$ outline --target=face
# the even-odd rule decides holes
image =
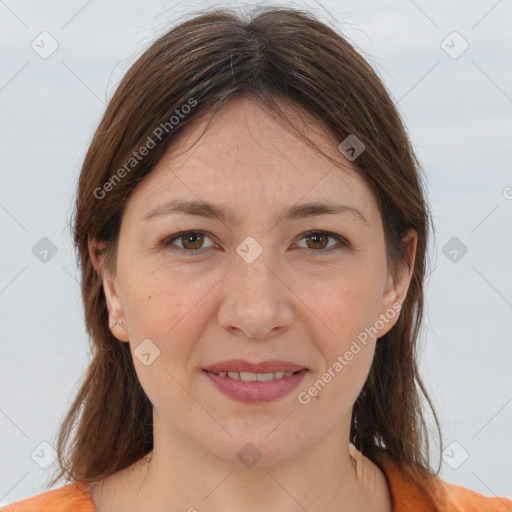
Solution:
[[[127,201],[121,224],[115,274],[104,273],[104,289],[112,318],[125,323],[111,328],[117,339],[130,344],[137,376],[154,409],[154,433],[160,444],[180,438],[204,453],[229,463],[242,464],[239,454],[256,449],[267,463],[290,460],[317,447],[348,442],[352,407],[368,375],[377,339],[391,329],[399,317],[398,304],[403,302],[411,276],[405,267],[394,280],[387,269],[383,228],[377,203],[371,191],[338,149],[339,141],[317,124],[304,124],[291,106],[284,107],[297,126],[344,166],[344,172],[284,128],[250,99],[235,99],[226,105],[197,144],[188,149],[203,130],[202,120],[184,132],[144,182],[140,183]],[[178,201],[213,203],[218,210],[206,207],[172,211]],[[212,373],[206,370],[248,371],[241,376],[255,383]],[[410,262],[414,259],[416,240],[414,231],[407,239]],[[274,372],[301,370],[291,377]],[[343,205],[336,211],[327,213],[327,205]],[[212,365],[230,360],[230,367]],[[310,202],[325,206],[305,208]],[[267,366],[250,366],[271,361]]]

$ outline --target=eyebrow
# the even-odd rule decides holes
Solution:
[[[170,215],[176,213],[198,216],[205,218],[217,219],[223,222],[234,224],[234,214],[220,205],[198,200],[172,200],[155,207],[144,215],[143,220],[149,220],[164,215]],[[296,220],[314,216],[329,214],[342,214],[349,215],[369,225],[370,223],[359,209],[352,206],[341,203],[327,202],[311,202],[293,206],[290,209],[280,216],[279,220]]]

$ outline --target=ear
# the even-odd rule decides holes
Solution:
[[[104,262],[106,243],[91,239],[88,244],[90,257],[96,271],[101,275],[103,282],[103,286],[107,307],[109,314],[109,326],[113,334],[119,341],[128,342],[129,340],[128,331],[124,328],[125,322],[125,314],[123,304],[119,292],[116,276],[111,274],[105,266]]]
[[[417,232],[411,228],[406,235],[402,237],[402,242],[405,246],[406,263],[399,268],[395,278],[389,274],[386,283],[381,302],[381,307],[379,319],[382,320],[377,324],[384,323],[384,326],[378,330],[377,338],[384,336],[395,324],[398,320],[401,306],[406,297],[413,273],[418,239]]]

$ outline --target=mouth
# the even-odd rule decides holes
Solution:
[[[230,398],[239,401],[249,403],[266,402],[276,400],[290,394],[302,382],[309,370],[303,366],[288,362],[275,360],[258,363],[252,363],[241,360],[231,360],[222,362],[203,369],[203,373],[208,377],[208,381],[218,390]]]
[[[230,372],[222,371],[216,372],[205,370],[206,371],[214,374],[221,377],[226,377],[235,380],[246,382],[267,382],[293,376],[304,370],[298,370],[294,372],[286,372],[282,371],[262,373],[246,372],[238,372],[228,371]]]
[[[288,376],[302,370],[307,369],[305,366],[282,360],[267,360],[256,363],[240,359],[232,359],[218,362],[204,368],[205,371],[209,371],[217,374],[224,373],[229,377],[238,379],[237,374],[246,374],[267,375],[262,378],[268,378],[268,374],[276,374],[277,378],[281,378],[279,374],[283,373],[283,376]]]

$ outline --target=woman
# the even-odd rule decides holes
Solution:
[[[422,317],[430,216],[416,159],[394,105],[374,71],[345,39],[309,14],[284,8],[259,8],[248,21],[231,11],[216,10],[185,21],[156,40],[128,71],[109,104],[84,160],[77,195],[74,231],[80,262],[86,323],[95,348],[87,376],[60,431],[58,450],[61,472],[50,485],[64,475],[73,483],[5,507],[4,512],[46,510],[125,512],[183,510],[377,511],[512,510],[511,499],[486,497],[440,480],[429,461],[429,446],[421,394],[430,402],[417,371],[416,344]]]

